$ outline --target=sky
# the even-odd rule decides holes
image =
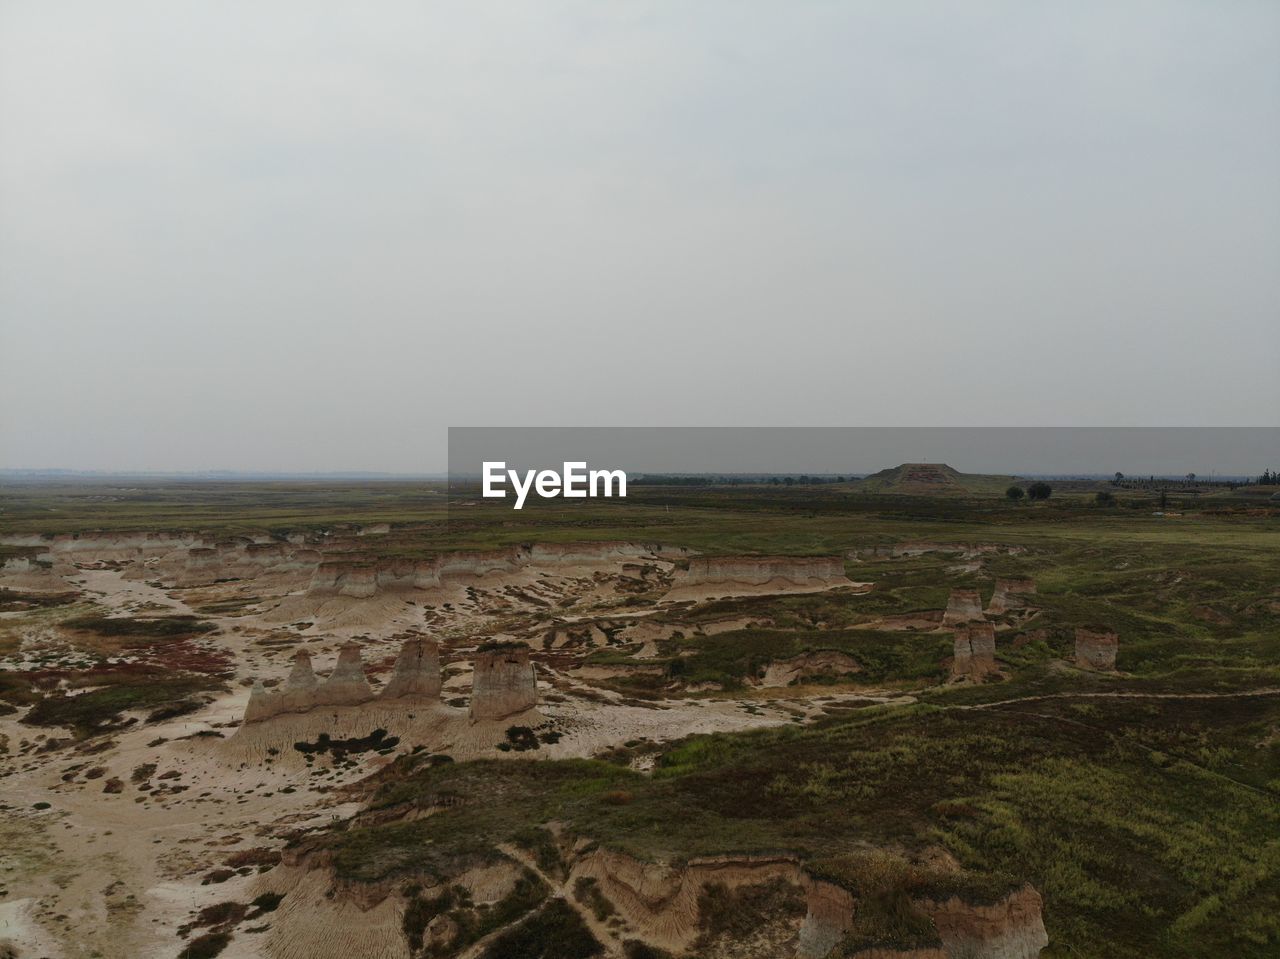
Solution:
[[[199,3],[0,0],[0,467],[123,470],[442,471],[448,426],[1280,426],[1280,5],[1273,2],[795,2],[307,2]]]

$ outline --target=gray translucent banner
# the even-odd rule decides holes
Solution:
[[[478,483],[485,462],[506,464],[508,470],[561,470],[566,462],[585,463],[590,470],[623,470],[629,475],[864,475],[905,463],[945,463],[962,472],[1026,476],[1079,476],[1123,474],[1134,476],[1254,477],[1280,465],[1280,428],[1042,428],[684,427],[450,427],[448,472],[452,485]]]

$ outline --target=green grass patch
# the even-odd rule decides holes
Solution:
[[[801,856],[819,873],[854,888],[868,900],[859,941],[904,940],[925,935],[905,902],[924,894],[988,901],[1028,881],[1044,894],[1050,939],[1095,956],[1208,955],[1269,956],[1280,939],[1280,875],[1274,869],[1280,817],[1280,704],[1275,696],[1220,700],[1044,700],[976,711],[932,705],[869,710],[811,725],[691,738],[664,751],[651,778],[593,761],[452,763],[417,769],[381,787],[374,808],[441,807],[428,817],[334,832],[325,839],[341,877],[373,882],[398,873],[455,874],[462,865],[498,855],[493,847],[553,817],[572,832],[644,859],[678,861],[694,856],[787,850]],[[941,845],[961,862],[961,874],[912,872],[898,855],[881,863],[867,859],[867,839],[908,854]],[[607,795],[623,788],[630,796],[625,804],[608,802]]]

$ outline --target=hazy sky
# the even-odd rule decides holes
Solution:
[[[1275,425],[1280,422],[1280,3],[1260,2],[694,2],[172,2],[0,2],[0,467],[442,470],[447,425]]]

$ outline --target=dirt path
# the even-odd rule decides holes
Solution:
[[[987,703],[943,705],[948,709],[985,709],[1017,703],[1058,699],[1095,698],[1128,698],[1186,700],[1255,697],[1280,695],[1280,688],[1264,688],[1262,689],[1215,693],[1152,693],[1135,691],[1099,692],[1074,692],[1035,694]]]
[[[616,938],[606,925],[596,919],[593,913],[575,900],[566,880],[562,883],[541,870],[534,858],[525,851],[509,844],[499,844],[499,850],[538,876],[553,891],[545,902],[522,919],[522,923],[530,919],[554,899],[561,899],[576,912],[603,948],[606,959],[613,959],[622,955]],[[479,948],[484,940],[459,958],[464,959],[483,954]],[[515,926],[508,926],[493,935],[500,934]]]

